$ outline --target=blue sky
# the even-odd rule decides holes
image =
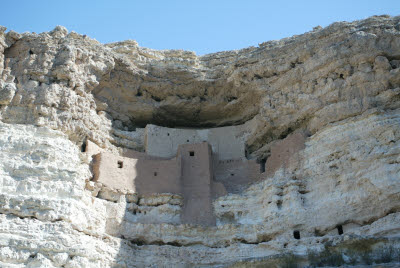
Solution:
[[[51,30],[57,25],[63,25],[70,31],[75,31],[81,34],[85,34],[103,43],[132,39],[136,40],[142,46],[157,49],[182,49],[194,51],[199,55],[225,50],[239,49],[258,44],[266,41],[279,39],[308,31],[317,25],[326,26],[336,21],[351,21],[368,17],[377,14],[400,15],[400,0],[366,0],[304,1],[232,0],[216,0],[212,1],[206,0],[191,1],[171,0],[158,1],[146,0],[139,1],[133,0],[94,1],[74,0],[61,1],[57,0],[30,1],[20,0],[7,1],[3,0],[1,6],[0,24],[18,32],[30,31],[38,33]]]

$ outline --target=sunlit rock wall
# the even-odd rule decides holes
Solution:
[[[90,38],[59,27],[48,33],[17,33],[0,27],[0,267],[190,267],[194,266],[275,267],[295,264],[320,266],[327,265],[390,263],[394,267],[400,260],[400,182],[400,17],[379,16],[360,21],[335,23],[325,28],[318,27],[304,34],[236,51],[220,52],[199,57],[191,52],[176,50],[158,51],[140,47],[134,40],[104,45]],[[275,160],[274,169],[264,180],[249,186],[241,192],[220,197],[213,204],[218,226],[210,227],[178,224],[183,202],[181,196],[169,194],[142,196],[129,192],[116,192],[92,181],[91,158],[81,150],[86,140],[91,140],[104,150],[123,155],[128,148],[144,152],[143,129],[147,124],[184,128],[205,128],[243,124],[250,120],[253,125],[245,144],[248,158],[268,162],[268,158],[279,159],[279,153],[273,148],[283,148],[293,135],[304,134],[304,143],[282,161]]]

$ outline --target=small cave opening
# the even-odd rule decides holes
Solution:
[[[151,97],[154,101],[159,102],[163,101],[160,99],[162,98],[160,98],[156,96],[151,95]]]
[[[262,76],[258,74],[254,74],[254,78],[257,79],[262,79],[263,77]]]
[[[118,161],[117,164],[118,164],[118,168],[123,168],[123,161]]]
[[[277,200],[276,205],[277,203],[277,208],[280,210],[282,207],[282,200]]]
[[[343,226],[341,225],[339,225],[336,227],[338,231],[339,236],[340,235],[344,234],[343,233]]]
[[[86,141],[83,141],[82,145],[81,146],[81,152],[86,152],[87,145]]]
[[[300,231],[296,230],[294,231],[293,232],[293,237],[298,240],[300,239]]]
[[[227,98],[227,101],[230,102],[238,99],[238,98],[234,96],[231,96]]]
[[[266,169],[266,159],[261,159],[259,163],[260,165],[260,173],[265,173]]]

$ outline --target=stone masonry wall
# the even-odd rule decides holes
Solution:
[[[222,160],[214,159],[213,164],[213,173],[215,181],[221,182],[229,193],[239,193],[250,184],[259,181],[262,177],[260,166],[255,160],[232,159],[228,160]]]
[[[133,158],[122,157],[111,153],[103,152],[95,156],[93,165],[94,175],[94,181],[99,182],[113,189],[126,189],[126,190],[142,194],[165,193],[181,193],[180,183],[181,173],[181,161],[180,157],[166,160],[133,159]]]
[[[186,144],[192,144],[196,143],[207,142],[211,145],[213,153],[217,158],[222,160],[231,159],[243,159],[245,156],[245,147],[246,137],[250,134],[251,130],[252,121],[250,121],[242,125],[217,128],[201,129],[179,129],[169,128],[152,125],[147,125],[146,128],[145,146],[147,154],[162,157],[173,157],[177,152],[179,145]]]
[[[179,146],[179,153],[182,158],[182,184],[183,188],[184,204],[182,218],[182,223],[191,223],[195,222],[200,224],[209,225],[215,225],[215,217],[213,212],[211,187],[212,183],[212,177],[211,146],[205,142],[201,144]]]

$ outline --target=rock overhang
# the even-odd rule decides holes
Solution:
[[[265,43],[256,48],[212,54],[200,57],[182,52],[153,51],[130,44],[131,48],[108,47],[76,33],[68,33],[60,27],[49,33],[33,34],[0,33],[0,93],[1,99],[0,116],[6,127],[2,127],[0,158],[0,173],[3,177],[1,200],[2,223],[11,225],[6,228],[0,228],[5,241],[13,241],[7,249],[9,259],[0,258],[1,262],[31,264],[35,263],[93,267],[124,264],[140,266],[150,259],[152,265],[198,263],[210,266],[268,257],[287,252],[303,252],[300,258],[306,259],[305,250],[317,250],[344,242],[354,241],[368,251],[355,253],[378,260],[371,249],[376,241],[398,247],[398,188],[395,179],[400,172],[398,163],[399,87],[399,17],[380,16],[354,22],[342,22],[295,37]],[[130,149],[146,148],[138,127],[153,123],[175,127],[212,127],[241,124],[255,117],[255,124],[246,140],[249,158],[270,159],[273,163],[282,162],[268,179],[217,199],[213,203],[217,227],[206,228],[180,224],[183,200],[175,195],[162,194],[145,198],[131,193],[107,194],[92,181],[83,181],[90,176],[87,159],[81,162],[76,144],[81,145],[83,140],[92,140],[106,151],[125,153]],[[20,130],[17,124],[32,124],[63,131],[66,135],[42,134],[33,126]],[[48,165],[48,169],[30,169],[42,177],[20,177],[38,162]],[[210,108],[210,114],[196,116],[199,101],[203,108]],[[79,257],[75,247],[65,247],[71,240],[80,245]],[[38,232],[25,233],[24,227],[42,228]],[[60,228],[54,233],[44,233],[45,228]],[[170,255],[181,256],[183,250],[189,254],[171,260]],[[238,163],[220,163],[229,169]],[[47,138],[55,148],[49,147],[41,138]],[[355,251],[346,251],[350,259]],[[308,135],[301,136],[302,130],[308,130]],[[97,89],[109,88],[98,94]],[[52,249],[52,242],[60,246]],[[62,143],[69,148],[58,148]],[[50,158],[56,156],[56,165]],[[125,105],[118,107],[120,99]],[[33,142],[25,138],[29,134]]]

